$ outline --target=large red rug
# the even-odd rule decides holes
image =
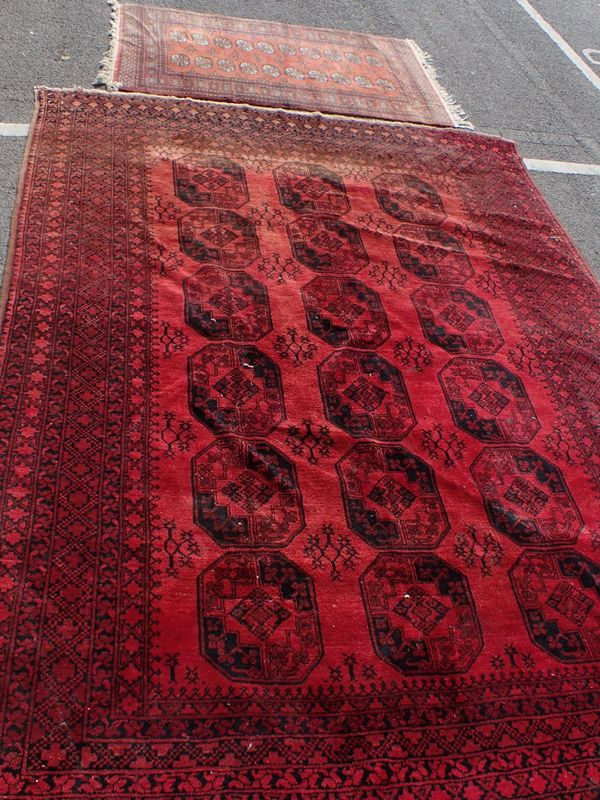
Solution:
[[[491,798],[597,798],[598,792],[599,543],[595,522],[597,347],[591,328],[599,294],[585,266],[529,180],[511,143],[469,133],[334,119],[147,96],[41,90],[16,221],[3,331],[0,387],[2,732],[0,796],[76,798],[375,798],[487,800]]]
[[[324,111],[334,113],[449,126],[462,124],[460,110],[431,76],[432,69],[425,67],[425,57],[414,42],[342,30],[315,28],[254,19],[245,19],[126,3],[116,7],[113,45],[100,81],[124,90],[248,103],[265,106]]]

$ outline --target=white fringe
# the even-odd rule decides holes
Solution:
[[[417,43],[412,40],[408,40],[424,70],[428,76],[443,102],[456,127],[468,129],[473,129],[474,127],[472,123],[468,121],[466,112],[450,93],[439,83],[437,71],[432,62],[432,58],[428,53],[421,49]]]
[[[111,10],[110,17],[109,46],[104,55],[100,63],[100,70],[94,83],[93,86],[99,88],[104,88],[108,90],[118,90],[120,85],[114,82],[113,77],[118,46],[119,34],[120,15],[121,5],[119,0],[107,0]]]

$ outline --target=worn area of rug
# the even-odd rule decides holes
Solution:
[[[454,130],[362,122],[149,96],[41,90],[18,215],[2,340],[0,381],[2,736],[0,796],[76,798],[428,798],[597,798],[598,786],[599,533],[592,525],[599,452],[594,448],[598,343],[591,335],[598,294],[585,266],[535,190],[510,143]]]
[[[297,26],[253,19],[242,19],[148,6],[124,4],[119,7],[114,42],[115,49],[103,79],[110,85],[126,90],[310,110],[448,126],[460,124],[460,118],[442,98],[441,91],[423,68],[423,56],[413,42],[345,31]]]

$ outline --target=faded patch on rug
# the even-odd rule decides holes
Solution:
[[[245,19],[140,5],[123,4],[115,7],[115,28],[112,48],[97,84],[124,90],[288,108],[445,126],[466,125],[461,110],[438,84],[426,55],[411,40],[390,38],[347,31],[299,26],[254,19]]]

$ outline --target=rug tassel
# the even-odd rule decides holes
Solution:
[[[439,82],[438,74],[431,57],[426,51],[422,50],[418,44],[413,40],[409,40],[412,47],[423,68],[432,82],[443,101],[456,127],[468,129],[473,129],[474,127],[472,123],[468,121],[466,113],[462,107],[454,98]]]
[[[115,90],[119,88],[118,84],[114,83],[113,77],[118,45],[118,36],[120,12],[120,4],[119,0],[107,0],[111,10],[110,17],[109,46],[104,55],[100,63],[100,70],[93,84],[94,87],[103,88],[110,90]]]

